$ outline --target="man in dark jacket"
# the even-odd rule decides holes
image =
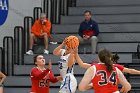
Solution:
[[[96,47],[98,40],[97,35],[98,37],[99,31],[98,24],[93,20],[91,18],[92,16],[91,11],[87,10],[84,12],[85,19],[80,25],[78,33],[80,35],[78,37],[81,44],[86,43],[91,43],[92,50],[91,48],[91,50],[93,54],[96,52]]]

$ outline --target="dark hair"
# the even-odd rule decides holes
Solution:
[[[87,10],[83,12],[85,13],[83,14],[88,13],[91,15],[92,15],[92,14],[90,10]]]
[[[120,57],[119,58],[118,53],[115,53],[112,57],[112,59],[113,63],[117,63]]]
[[[102,63],[105,63],[106,67],[106,69],[110,72],[112,72],[113,68],[112,66],[113,66],[112,58],[112,54],[109,50],[105,49],[101,49],[98,54],[99,58]]]
[[[33,59],[34,59],[34,64],[35,64],[37,60],[38,59],[36,58],[42,54],[39,54],[35,55]]]

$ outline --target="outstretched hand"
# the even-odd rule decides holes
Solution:
[[[89,89],[93,87],[93,83],[90,83],[88,86]]]
[[[49,60],[48,69],[52,69],[52,63],[50,58]]]
[[[57,76],[57,78],[56,76],[57,80],[62,81],[63,80],[62,76]]]
[[[128,93],[128,89],[127,89],[124,87],[122,87],[120,91],[120,92],[124,93]]]

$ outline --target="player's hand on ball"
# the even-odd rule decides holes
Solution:
[[[78,47],[74,49],[74,53],[77,54],[78,52]]]
[[[66,39],[64,39],[64,41],[62,43],[63,46],[67,45],[66,44]]]

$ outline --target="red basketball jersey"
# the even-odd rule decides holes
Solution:
[[[32,68],[31,73],[31,79],[32,85],[31,92],[40,93],[49,93],[49,80],[46,79],[48,78],[47,75],[49,72],[49,70],[47,70],[43,71],[43,72],[36,67],[34,68]]]
[[[122,73],[124,69],[124,66],[119,64],[113,64],[115,68],[116,66]],[[96,62],[98,61],[94,61],[94,63],[90,65],[92,66],[98,63]]]
[[[124,69],[124,66],[119,64],[114,64],[114,66],[118,68],[122,73]]]
[[[95,72],[93,73],[95,73],[92,80],[93,86],[93,90],[94,88],[95,93],[112,93],[118,91],[118,75],[115,67],[113,67],[113,71],[111,73],[107,71],[105,64],[102,64],[98,63],[100,64],[95,64],[91,67],[93,67]]]

